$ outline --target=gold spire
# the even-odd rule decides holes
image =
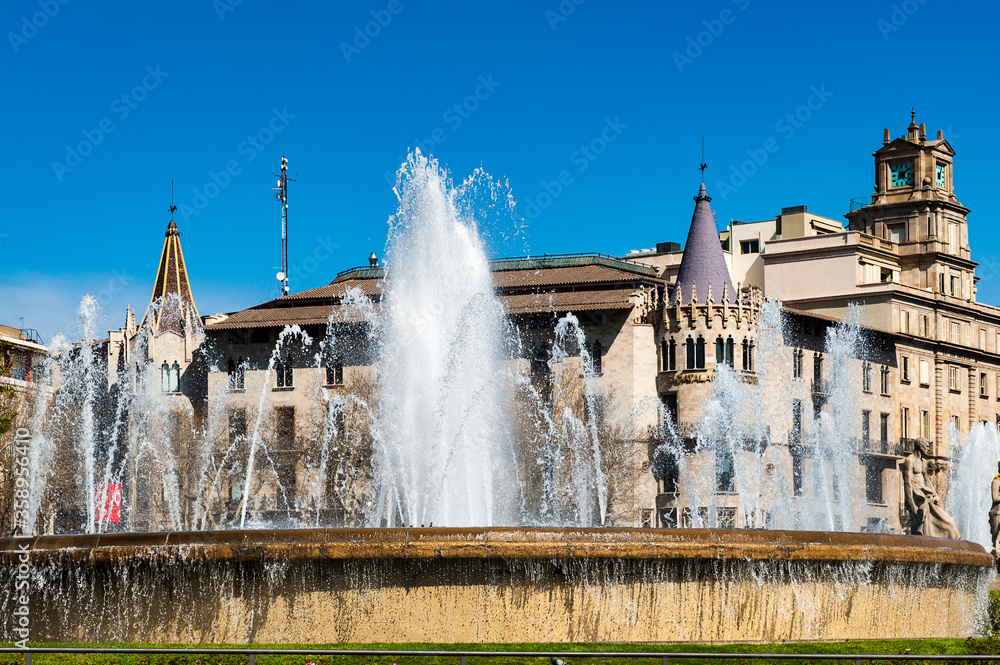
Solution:
[[[194,301],[180,243],[180,234],[174,221],[172,219],[168,225],[152,295],[140,328],[149,325],[149,331],[154,335],[169,330],[182,335],[189,315],[192,322],[197,321],[199,316]]]

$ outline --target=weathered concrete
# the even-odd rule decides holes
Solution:
[[[149,642],[324,643],[349,642],[697,641],[955,637],[972,635],[993,573],[993,560],[978,544],[944,539],[864,534],[764,531],[512,528],[438,529],[336,529],[167,533],[0,539],[0,581],[10,592],[3,598],[3,639],[10,639],[18,560],[26,542],[31,555],[31,641],[93,640]]]

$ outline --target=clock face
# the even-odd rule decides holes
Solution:
[[[944,164],[936,164],[936,183],[938,187],[945,188],[945,170],[946,168]]]
[[[913,165],[910,161],[891,164],[890,166],[892,181],[891,179],[891,187],[912,186],[913,182]]]

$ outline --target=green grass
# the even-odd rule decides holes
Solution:
[[[259,648],[490,651],[595,651],[692,652],[840,654],[903,654],[908,649],[910,654],[1000,654],[1000,639],[943,639],[939,640],[902,640],[742,644],[558,644],[418,644],[254,645]],[[194,646],[189,655],[95,654],[34,654],[33,665],[190,665],[200,661],[201,665],[246,665],[247,657],[239,655],[200,655]],[[459,665],[458,657],[371,657],[367,656],[319,657],[275,655],[257,657],[258,665],[386,665]],[[547,660],[515,657],[477,659],[470,656],[468,665],[547,665]],[[571,665],[649,665],[654,661],[624,658],[596,659],[566,657]],[[764,665],[767,661],[726,661],[693,658],[678,661],[679,665],[702,665],[728,663],[735,665]],[[850,661],[796,660],[770,661],[779,665],[815,665]],[[102,644],[52,645],[35,643],[30,646],[130,647],[135,646],[174,646],[166,645]],[[19,654],[0,654],[0,665],[24,665],[24,656]],[[864,661],[866,665],[894,662],[898,664],[904,661]]]

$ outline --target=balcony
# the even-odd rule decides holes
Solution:
[[[855,231],[858,244],[867,246],[877,250],[887,251],[894,254],[898,254],[899,245],[895,242]]]

